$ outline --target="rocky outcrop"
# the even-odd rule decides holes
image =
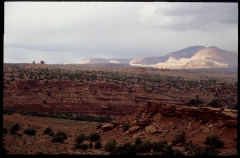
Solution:
[[[218,126],[224,126],[232,128],[236,128],[237,126],[237,110],[232,110],[226,109],[222,110],[218,108],[200,107],[199,108],[195,107],[182,106],[172,105],[167,105],[155,103],[150,103],[144,107],[139,108],[135,114],[136,115],[129,115],[126,121],[138,120],[138,125],[141,126],[149,126],[145,128],[149,131],[149,129],[153,129],[154,128],[150,125],[154,122],[152,118],[157,114],[160,114],[164,116],[173,118],[189,119],[198,120],[205,123],[219,123]]]
[[[108,123],[101,126],[103,127],[101,128],[103,131],[107,131],[113,129],[114,127],[114,125],[112,123]]]
[[[134,126],[130,128],[124,133],[127,134],[131,134],[135,132],[140,129],[140,126]]]

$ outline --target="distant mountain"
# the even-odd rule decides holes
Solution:
[[[174,58],[171,55],[168,60],[169,61],[159,63],[154,66],[154,67],[159,68],[204,68],[220,68],[237,67],[238,65],[238,54],[234,52],[228,51],[223,50],[213,46],[203,49],[201,49],[195,53],[189,58],[181,58],[177,60],[176,59],[175,55]]]
[[[214,46],[210,46],[212,47],[209,47],[200,51],[199,51],[191,57],[191,60],[201,60],[199,59],[206,60],[211,60],[216,61],[222,63],[227,63],[228,65],[228,67],[232,67],[237,66],[238,62],[238,54],[235,53],[230,51],[226,51],[218,48]]]
[[[179,50],[179,51],[169,53],[163,56],[149,57],[143,57],[132,59],[109,59],[95,58],[83,59],[79,60],[78,64],[128,64],[132,66],[140,66],[160,68],[168,68],[172,69],[187,68],[221,68],[238,67],[238,52],[236,51],[228,51],[221,49],[218,48],[214,46],[211,46],[207,48],[204,46],[192,46],[187,48]]]
[[[165,56],[169,58],[171,56],[177,59],[177,60],[183,58],[188,58],[192,57],[195,53],[206,48],[205,46],[192,46],[187,48],[174,52],[172,52],[166,55]]]
[[[129,64],[131,65],[135,65],[139,64],[144,65],[150,65],[157,64],[161,62],[164,62],[168,60],[170,56],[176,58],[176,59],[185,58],[190,58],[192,56],[198,51],[207,48],[203,46],[192,46],[175,52],[168,53],[168,54],[164,56],[152,57],[146,57],[138,58],[131,60]]]

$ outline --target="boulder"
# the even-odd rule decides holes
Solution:
[[[145,127],[145,131],[152,134],[158,132],[158,131],[155,126],[151,125]]]
[[[237,121],[233,120],[227,120],[225,123],[226,126],[232,128],[237,128]]]
[[[102,125],[102,129],[103,131],[107,131],[113,129],[114,125],[112,123],[109,123]]]
[[[130,134],[135,132],[141,127],[139,126],[134,126],[130,128],[124,133],[126,134]]]

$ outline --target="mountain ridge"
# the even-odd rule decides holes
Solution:
[[[142,57],[131,59],[110,59],[96,58],[80,59],[78,63],[79,64],[104,64],[108,63],[123,64],[128,64],[132,66],[138,66],[160,68],[170,68],[174,69],[185,68],[219,68],[238,67],[238,62],[237,60],[238,56],[238,52],[236,51],[227,51],[219,48],[215,46],[206,47],[204,46],[192,46],[173,52],[171,52],[163,56],[147,57]]]

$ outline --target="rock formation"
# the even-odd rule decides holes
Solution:
[[[42,63],[40,64],[45,64],[45,62],[43,61],[39,61]]]

